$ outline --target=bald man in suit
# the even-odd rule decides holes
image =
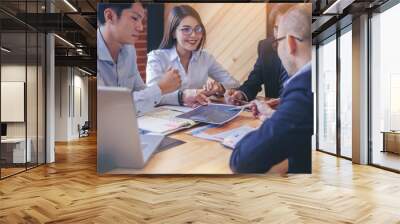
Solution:
[[[230,162],[230,166],[233,171],[237,173],[263,173],[268,171],[273,167],[278,164],[286,161],[287,168],[287,172],[292,173],[311,173],[311,138],[313,131],[313,94],[311,90],[311,8],[310,4],[299,4],[290,9],[283,17],[280,22],[278,30],[278,36],[276,40],[278,54],[290,78],[284,84],[280,104],[275,111],[265,103],[257,103],[253,104],[253,112],[259,117],[265,119],[259,129],[248,134],[236,145],[231,156]]]

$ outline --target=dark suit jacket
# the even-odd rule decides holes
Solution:
[[[230,159],[230,164],[232,171],[240,173],[262,173],[266,172],[274,165],[288,158],[289,162],[289,173],[311,173],[311,138],[313,131],[313,95],[311,89],[311,65],[307,69],[293,77],[285,87],[281,96],[281,101],[279,106],[273,115],[268,119],[263,122],[259,129],[248,134],[238,143],[234,149]]]
[[[247,96],[249,101],[254,99],[258,93],[262,90],[262,86],[264,83],[265,92],[265,96],[271,98],[278,98],[280,95],[282,87],[284,82],[288,77],[287,73],[282,64],[276,52],[272,47],[272,39],[264,39],[259,42],[258,47],[258,57],[253,69],[250,73],[248,78],[238,89],[244,92]]]

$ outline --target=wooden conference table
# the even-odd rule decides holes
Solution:
[[[184,130],[170,135],[170,137],[185,141],[185,143],[167,150],[156,153],[148,162],[144,168],[139,170],[123,169],[115,169],[107,173],[109,174],[231,174],[232,172],[229,166],[229,161],[232,151],[231,149],[224,147],[221,143],[194,137],[185,133],[188,130]],[[250,112],[243,112],[238,117],[217,129],[229,130],[243,125],[247,125],[253,127],[257,127],[261,124],[260,120],[253,118]]]

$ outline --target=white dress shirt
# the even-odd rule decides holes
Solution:
[[[101,33],[102,28],[97,30],[97,82],[98,86],[108,86],[125,87],[132,90],[137,113],[140,114],[152,110],[154,106],[160,103],[161,97],[161,90],[157,84],[147,87],[140,76],[137,66],[137,60],[135,47],[132,45],[123,45],[118,55],[117,61],[115,63],[111,56]]]
[[[187,73],[181,63],[175,47],[168,49],[160,49],[151,51],[148,55],[146,71],[147,77],[147,82],[149,85],[153,85],[158,82],[168,69],[170,67],[178,70],[182,82],[181,85],[180,90],[191,89],[201,89],[206,83],[209,76],[223,85],[225,89],[235,88],[239,86],[239,82],[230,75],[215,59],[212,55],[203,50],[193,52],[189,62],[188,71]],[[179,105],[178,98],[178,91],[176,91],[162,96],[160,104]]]

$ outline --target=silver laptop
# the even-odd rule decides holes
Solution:
[[[98,173],[104,173],[116,169],[139,169],[144,167],[149,159],[162,141],[165,136],[159,135],[139,135],[136,115],[136,111],[131,90],[126,88],[112,87],[107,87],[99,86],[97,90],[97,153],[97,169]]]

